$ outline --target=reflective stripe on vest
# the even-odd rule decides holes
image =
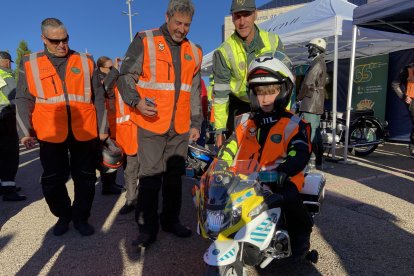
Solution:
[[[231,90],[239,99],[249,103],[249,99],[247,93],[247,73],[248,65],[247,56],[240,38],[234,33],[230,38],[225,41],[219,49],[225,59],[228,66],[232,70],[232,75],[230,80],[230,84],[215,84],[214,89],[217,91]],[[259,29],[259,35],[264,45],[265,46],[254,53],[256,57],[266,54],[274,54],[277,49],[279,40],[278,35]]]
[[[117,106],[114,108],[117,110],[116,121],[117,124],[121,124],[130,120],[130,114],[129,112],[126,114],[125,104],[120,95],[118,89],[115,90],[116,96],[116,100]]]
[[[406,91],[406,95],[411,98],[414,98],[414,67],[409,67],[408,70],[407,86]]]

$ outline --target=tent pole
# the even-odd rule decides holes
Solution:
[[[333,136],[332,142],[332,146],[331,144],[332,150],[331,155],[333,160],[336,160],[336,138],[335,140],[336,135],[336,131],[337,111],[337,95],[338,65],[338,35],[336,32],[335,36],[334,53],[334,59],[333,90],[333,100],[332,105],[333,117],[333,121],[332,138]]]
[[[346,114],[346,120],[345,139],[344,156],[344,160],[345,164],[347,162],[348,152],[348,139],[349,135],[350,117],[352,101],[352,100],[354,73],[355,60],[356,46],[357,33],[358,29],[357,25],[353,25],[352,40],[352,48],[350,60],[349,82],[348,83],[347,105]]]

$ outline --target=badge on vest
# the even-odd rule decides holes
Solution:
[[[282,135],[278,134],[273,134],[270,138],[271,141],[275,143],[280,143],[282,140]]]
[[[161,43],[158,44],[158,48],[161,52],[162,51],[165,49],[165,44]]]
[[[239,68],[240,70],[244,70],[246,66],[244,61],[241,61],[239,64]]]
[[[184,58],[189,61],[193,60],[192,59],[191,55],[187,54],[184,54]]]
[[[250,136],[255,136],[256,134],[256,128],[250,128],[249,131]]]
[[[72,67],[71,70],[73,73],[78,74],[82,71],[80,69],[76,67]]]

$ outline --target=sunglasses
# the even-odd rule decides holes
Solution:
[[[68,34],[65,38],[61,39],[52,39],[45,36],[43,37],[46,38],[51,44],[55,45],[59,45],[60,43],[67,44],[69,40],[69,36]]]

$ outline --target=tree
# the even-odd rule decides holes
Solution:
[[[19,44],[17,51],[16,49],[17,57],[15,61],[16,68],[15,68],[14,73],[17,82],[18,76],[19,75],[18,73],[21,59],[22,59],[24,55],[32,53],[31,52],[31,51],[28,47],[27,42],[24,40],[22,40]]]

